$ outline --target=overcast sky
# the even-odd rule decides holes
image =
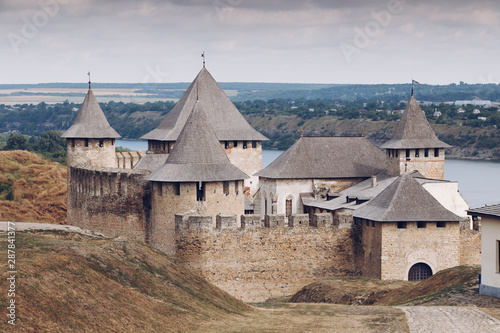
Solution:
[[[500,1],[439,0],[379,0],[371,1],[349,0],[171,0],[164,1],[100,0],[0,0],[0,58],[1,68],[0,83],[85,82],[90,69],[93,82],[181,82],[192,81],[202,66],[201,52],[205,50],[207,67],[217,81],[332,83],[408,83],[413,78],[422,83],[441,84],[463,81],[470,83],[500,83]]]

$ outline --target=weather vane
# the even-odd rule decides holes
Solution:
[[[203,53],[201,55],[203,59],[203,68],[205,68],[205,54],[203,50]]]
[[[91,89],[91,76],[90,69],[88,73],[89,79],[89,83],[88,81],[89,85],[89,89]]]
[[[413,96],[414,92],[414,85],[416,84],[420,84],[419,82],[413,79],[412,78],[412,83],[411,96]]]

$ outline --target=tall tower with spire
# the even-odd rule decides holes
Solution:
[[[175,144],[164,165],[145,178],[152,183],[152,245],[170,254],[175,254],[175,215],[190,212],[199,215],[232,215],[241,216],[244,212],[243,180],[249,177],[230,162],[222,147],[205,113],[203,103],[199,101],[194,104],[193,109],[177,139]]]
[[[67,161],[68,167],[76,163],[81,163],[93,166],[102,167],[116,167],[115,143],[115,139],[121,137],[109,124],[93,93],[89,83],[89,89],[73,125],[61,136],[67,139]]]
[[[406,171],[418,170],[425,177],[435,179],[444,179],[445,148],[452,147],[438,139],[426,118],[424,113],[412,93],[403,115],[391,139],[380,147],[386,150],[387,172],[393,175],[401,175]]]
[[[227,96],[205,67],[200,72],[172,110],[168,113],[158,127],[140,138],[148,140],[148,153],[143,159],[159,159],[148,155],[153,154],[162,154],[166,157],[172,150],[183,128],[197,101],[202,103],[209,123],[231,163],[251,177],[245,181],[246,194],[252,197],[258,188],[258,177],[253,175],[262,169],[262,141],[267,140],[265,136],[253,129]]]

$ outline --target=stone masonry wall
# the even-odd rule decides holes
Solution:
[[[386,151],[387,170],[390,175],[400,175],[405,172],[405,168],[408,171],[418,170],[424,177],[443,180],[444,178],[444,172],[445,150],[441,148],[438,156],[434,156],[434,149],[429,149],[428,153],[428,157],[425,157],[425,149],[419,149],[419,156],[415,158],[415,149],[410,149],[409,161],[406,160],[406,149],[399,150],[397,158],[396,156],[390,157],[388,151]]]
[[[141,241],[149,242],[150,214],[150,197],[149,184],[143,179],[150,172],[107,168],[73,166],[69,167],[71,180],[68,193],[68,210],[67,215],[69,224],[99,232],[109,236],[124,236]]]
[[[382,230],[381,233],[381,279],[392,279],[407,280],[409,270],[415,263],[425,263],[431,267],[433,274],[444,269],[460,265],[461,245],[461,240],[459,222],[447,222],[445,228],[438,228],[436,223],[428,222],[425,228],[417,228],[417,222],[408,222],[406,228],[398,230],[397,223],[381,223]]]
[[[472,230],[470,227],[470,223],[467,221],[460,223],[460,238],[461,250],[460,265],[481,265],[481,228],[477,221],[473,221],[474,227]]]
[[[189,212],[200,215],[215,216],[219,214],[226,215],[238,215],[237,226],[240,226],[239,216],[244,212],[244,204],[243,183],[240,179],[236,185],[235,181],[229,181],[229,190],[226,195],[223,191],[223,182],[215,182],[205,183],[205,201],[197,201],[197,183],[179,183],[179,192],[177,192],[176,183],[167,183],[153,182],[152,208],[152,245],[168,254],[175,255],[175,215],[181,213],[185,213]],[[212,228],[215,228],[216,222],[214,219]]]
[[[194,217],[189,215],[176,215],[178,232],[177,237],[177,258],[216,285],[231,294],[247,302],[261,302],[269,298],[293,294],[305,285],[321,279],[345,276],[359,275],[359,271],[355,268],[353,255],[353,243],[350,228],[339,229],[332,226],[332,222],[324,222],[326,215],[317,218],[319,227],[307,226],[297,223],[297,227],[290,227],[284,223],[284,216],[270,217],[267,221],[271,227],[265,227],[258,223],[260,216],[244,215],[243,219],[245,228],[210,228],[205,216]],[[303,220],[304,216],[300,216],[292,221]],[[194,224],[193,228],[181,223]]]
[[[68,167],[74,164],[84,164],[97,167],[106,167],[113,168],[116,166],[115,145],[115,139],[67,139],[67,163]]]
[[[234,141],[227,141],[228,147],[226,149],[226,142],[221,140],[221,145],[229,159],[231,163],[247,174],[250,178],[244,181],[246,190],[245,194],[252,200],[254,195],[259,187],[259,178],[252,175],[262,169],[262,143],[259,141],[246,141],[246,148],[244,148],[244,141],[237,141],[236,147],[234,147]],[[256,148],[253,148],[253,144],[255,144]]]

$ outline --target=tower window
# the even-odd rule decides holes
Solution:
[[[415,149],[415,157],[419,157],[419,153],[420,153],[419,149]]]
[[[71,139],[71,147],[75,147],[75,139]]]
[[[424,154],[425,157],[429,157],[429,150],[430,149],[426,148],[425,147]]]
[[[435,148],[434,151],[434,157],[439,157],[439,148]]]
[[[99,139],[99,147],[103,147],[104,140],[103,139]]]
[[[238,143],[238,141],[234,141],[233,146],[236,147],[237,147]]]
[[[227,195],[229,194],[229,183],[228,181],[224,181],[223,184],[223,193]]]
[[[395,157],[398,157],[399,153],[399,150],[395,150]]]
[[[407,222],[398,222],[397,224],[397,228],[400,229],[406,229],[407,227]]]
[[[239,182],[237,179],[235,182],[235,192],[237,196],[239,193]]]
[[[175,189],[175,193],[176,195],[180,195],[180,183],[175,183],[174,185]]]
[[[197,201],[205,201],[205,183],[203,182],[199,182],[197,186]]]
[[[89,145],[89,139],[86,138],[85,141],[85,147],[88,147]]]
[[[446,228],[446,222],[445,222],[440,221],[436,223],[437,228]]]
[[[227,149],[229,148],[229,141],[225,141],[225,143],[224,148]]]
[[[410,149],[406,149],[406,158],[409,159],[410,157]]]
[[[426,228],[426,222],[425,222],[419,221],[421,222],[417,222],[417,228]]]
[[[247,141],[243,141],[243,149],[247,149]]]
[[[252,148],[257,148],[257,141],[252,141]]]

